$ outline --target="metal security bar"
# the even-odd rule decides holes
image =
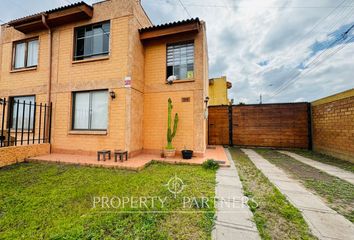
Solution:
[[[27,145],[45,143],[50,143],[51,133],[52,111],[52,102],[49,105],[35,102],[15,100],[10,98],[10,100],[0,98],[0,147],[5,147],[23,145]]]

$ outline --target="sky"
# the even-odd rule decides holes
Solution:
[[[209,62],[209,77],[226,76],[233,86],[229,93],[229,97],[236,103],[242,102],[247,104],[258,103],[261,95],[263,103],[312,101],[330,95],[349,89],[354,88],[354,22],[354,0],[213,0],[141,0],[143,6],[154,25],[196,17],[206,22],[207,31]],[[75,0],[0,0],[0,20],[5,22],[20,17],[76,2]],[[98,0],[84,0],[91,5]]]

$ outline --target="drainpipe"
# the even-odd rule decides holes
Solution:
[[[47,106],[50,106],[51,104],[51,95],[52,77],[52,31],[50,27],[48,25],[46,19],[46,17],[43,13],[42,18],[42,22],[44,26],[48,29],[48,42],[49,60],[48,75],[47,94]],[[50,119],[50,114],[48,113],[46,117],[46,120],[47,126],[45,126],[46,128],[46,137],[47,139],[49,135],[50,137],[49,131],[50,131],[49,127],[51,124],[49,123]],[[49,141],[50,143],[50,138]]]

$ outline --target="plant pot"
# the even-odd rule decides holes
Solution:
[[[183,150],[181,151],[182,153],[183,159],[191,159],[193,155],[193,151],[191,150]]]
[[[170,158],[175,157],[175,155],[176,149],[164,149],[164,155],[166,158]]]

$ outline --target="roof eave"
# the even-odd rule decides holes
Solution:
[[[195,19],[197,20],[193,20],[178,22],[166,24],[164,25],[154,26],[142,29],[139,30],[141,40],[146,40],[151,39],[168,36],[178,34],[193,33],[198,33],[200,30],[200,24],[199,19]]]
[[[92,18],[93,14],[93,8],[87,4],[83,2],[79,2],[74,4],[65,6],[58,8],[39,13],[29,16],[10,21],[7,25],[13,27],[17,30],[26,34],[31,32],[36,31],[42,30],[46,28],[42,21],[43,14],[46,18],[49,26],[54,27],[75,21]]]

